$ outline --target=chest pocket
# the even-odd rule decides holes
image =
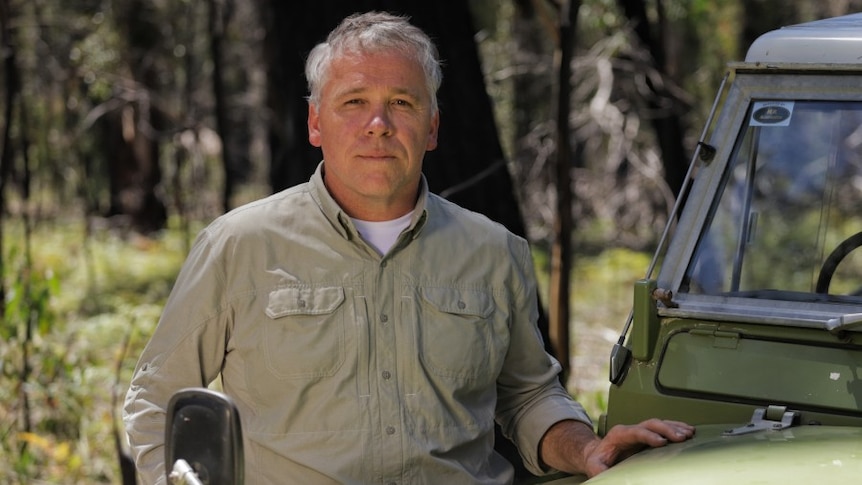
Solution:
[[[423,288],[419,322],[421,339],[420,346],[421,359],[429,371],[439,376],[464,379],[495,378],[505,350],[501,348],[503,340],[496,333],[504,328],[495,328],[494,313],[494,300],[487,291],[450,288]]]
[[[340,368],[344,361],[345,332],[343,304],[345,300],[344,289],[340,287],[290,287],[276,289],[270,293],[266,311],[269,319],[266,323],[266,338],[264,344],[264,351],[267,368],[279,379],[310,379],[331,376]]]

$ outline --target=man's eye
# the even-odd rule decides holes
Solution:
[[[406,100],[402,99],[397,99],[392,102],[397,106],[406,107],[413,106],[411,105],[413,104]]]

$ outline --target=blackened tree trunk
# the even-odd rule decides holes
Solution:
[[[580,0],[563,0],[560,13],[559,44],[555,57],[555,66],[557,70],[557,79],[555,96],[556,106],[556,142],[555,179],[557,207],[554,222],[554,240],[551,257],[549,318],[549,329],[550,343],[563,369],[562,375],[565,383],[570,371],[570,303],[570,270],[572,266],[572,236],[574,229],[572,210],[573,191],[572,186],[572,156],[570,116],[572,71],[571,64],[574,52],[578,14],[580,4]]]
[[[6,302],[5,277],[6,269],[3,242],[5,239],[6,189],[12,170],[14,151],[11,143],[13,127],[14,108],[19,91],[20,83],[16,58],[16,50],[11,37],[11,31],[9,24],[12,13],[8,0],[0,0],[0,48],[4,54],[2,59],[4,70],[3,85],[4,89],[3,120],[4,124],[0,133],[0,315],[5,315]]]
[[[104,139],[104,145],[109,161],[110,207],[107,216],[112,217],[122,217],[125,221],[121,225],[137,232],[147,234],[163,228],[167,219],[167,212],[165,206],[156,194],[155,188],[161,179],[161,173],[158,160],[158,142],[140,126],[146,123],[148,107],[144,104],[132,103],[118,111],[107,114],[100,122]]]
[[[224,172],[224,184],[222,194],[222,208],[225,213],[231,208],[231,198],[235,190],[236,170],[236,163],[233,159],[233,151],[227,142],[229,129],[224,71],[224,52],[223,45],[228,23],[232,14],[233,4],[231,0],[208,0],[208,26],[210,41],[210,54],[213,66],[212,79],[212,86],[216,126],[216,130],[223,141],[222,156],[222,161]]]
[[[665,180],[674,195],[678,196],[687,171],[688,159],[684,146],[684,129],[680,117],[682,111],[680,103],[665,87],[663,83],[657,83],[648,76],[647,81],[651,96],[645,100],[651,113],[655,113],[651,121],[661,153]],[[662,77],[667,75],[665,61],[666,57],[661,35],[666,27],[662,0],[656,2],[659,24],[653,29],[648,19],[645,0],[618,0],[619,5],[629,20],[640,44],[649,52],[655,69]]]
[[[112,112],[101,120],[105,142],[104,147],[109,166],[110,202],[109,216],[127,216],[130,228],[142,233],[149,233],[164,228],[167,220],[167,209],[155,190],[161,179],[158,132],[162,129],[161,117],[153,102],[153,93],[157,92],[158,65],[151,59],[160,35],[157,15],[144,0],[130,0],[126,2],[117,2],[119,28],[125,34],[129,55],[128,63],[131,79],[122,86],[119,95],[125,102],[122,108]]]

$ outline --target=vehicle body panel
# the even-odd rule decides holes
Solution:
[[[687,484],[720,485],[747,483],[785,484],[790,483],[829,485],[857,483],[862,475],[862,429],[854,427],[818,426],[800,426],[778,431],[763,431],[735,436],[722,436],[727,428],[721,425],[698,426],[696,437],[686,442],[644,451],[626,460],[609,470],[589,480],[582,481],[582,477],[564,478],[546,483],[558,485],[584,484],[589,485]]]

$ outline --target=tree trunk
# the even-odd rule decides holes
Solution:
[[[683,143],[684,131],[680,118],[681,111],[678,101],[661,83],[656,84],[647,76],[647,82],[651,95],[645,100],[651,113],[656,113],[651,120],[661,154],[665,180],[674,195],[678,196],[686,174],[689,160]],[[657,1],[658,20],[659,24],[655,29],[651,29],[644,0],[618,0],[618,3],[630,22],[639,42],[651,55],[653,65],[660,76],[667,76],[664,47],[660,37],[666,27],[664,19],[662,0]],[[659,40],[653,35],[653,31],[659,32]]]
[[[228,149],[228,120],[223,63],[223,42],[232,7],[230,0],[208,0],[208,25],[210,41],[210,54],[213,66],[212,79],[212,88],[214,100],[216,130],[222,141],[222,161],[224,172],[224,184],[222,194],[222,208],[225,213],[230,209],[230,201],[234,191],[234,175],[232,155],[233,151]]]
[[[3,85],[5,89],[3,125],[0,142],[0,316],[5,315],[6,301],[5,275],[6,271],[4,246],[5,234],[6,195],[6,189],[12,170],[14,151],[11,144],[12,136],[12,122],[14,115],[14,108],[20,87],[16,59],[16,52],[8,23],[11,15],[9,0],[0,0],[0,49],[3,53],[4,81]]]
[[[4,247],[2,243],[5,237],[6,193],[7,184],[14,173],[13,167],[16,154],[12,134],[16,111],[20,112],[20,97],[21,81],[16,56],[15,42],[11,38],[12,33],[9,24],[12,14],[8,0],[0,0],[0,45],[3,51],[3,58],[5,95],[4,118],[5,125],[2,132],[2,147],[0,147],[0,323],[6,322],[3,318],[6,313],[6,292],[5,287],[6,271]],[[24,336],[22,334],[17,320],[14,316],[9,324],[11,328],[16,328],[21,352],[21,365],[17,389],[18,397],[18,407],[16,411],[19,418],[18,430],[28,432],[32,430],[31,405],[28,390],[31,371],[30,354],[32,343],[32,320],[29,315],[18,315],[25,319]],[[27,281],[23,281],[22,286],[24,302],[30,297],[27,291]],[[19,132],[25,130],[19,117]],[[26,155],[27,146],[22,146],[20,151]],[[29,246],[25,256],[29,256]]]
[[[570,338],[569,334],[570,318],[570,271],[572,267],[572,235],[575,228],[572,213],[572,199],[571,129],[569,121],[571,98],[571,67],[576,37],[576,30],[580,0],[564,0],[560,14],[559,36],[560,42],[555,57],[557,76],[555,103],[556,107],[556,141],[555,182],[557,203],[554,227],[555,235],[551,259],[549,317],[549,329],[550,341],[554,354],[562,365],[563,383],[567,380],[570,370]]]
[[[161,179],[158,132],[162,127],[161,117],[151,101],[151,94],[156,92],[158,72],[155,63],[149,61],[160,37],[157,17],[144,0],[130,0],[118,6],[118,27],[126,36],[130,54],[128,64],[132,82],[128,82],[123,90],[127,102],[122,108],[111,113],[101,120],[105,142],[106,158],[109,162],[110,200],[109,216],[124,216],[127,220],[129,228],[142,233],[150,233],[164,228],[167,220],[167,209],[155,190]]]

